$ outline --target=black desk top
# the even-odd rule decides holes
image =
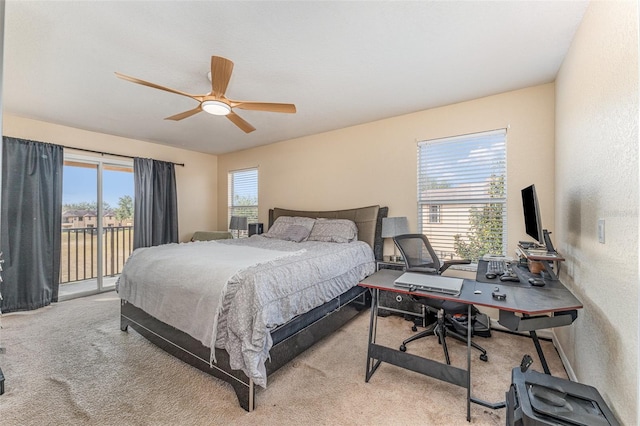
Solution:
[[[410,292],[407,288],[394,287],[394,281],[404,272],[387,269],[383,269],[371,275],[360,282],[360,286],[399,293],[410,294],[419,297],[427,297],[437,299],[450,300],[468,304],[483,306],[530,315],[536,315],[582,308],[582,304],[560,281],[556,281],[551,285],[540,287],[534,287],[527,284],[522,286],[512,285],[504,285],[506,282],[492,283],[487,283],[464,279],[461,293],[458,297],[440,293],[417,291]],[[497,286],[506,296],[505,300],[497,300],[492,297],[492,293]]]

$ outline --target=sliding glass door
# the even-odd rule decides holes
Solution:
[[[63,176],[62,252],[61,257],[60,300],[108,290],[114,288],[116,279],[132,249],[133,235],[133,202],[134,186],[132,161],[123,161],[67,154],[65,158]]]

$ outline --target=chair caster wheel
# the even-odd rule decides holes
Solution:
[[[488,360],[488,356],[485,354],[481,354],[479,357],[481,361],[487,362]]]
[[[403,343],[403,345],[401,345],[399,349],[401,350],[399,351],[406,352],[406,347]]]
[[[417,332],[417,326],[413,325],[415,326],[412,326],[411,330],[414,332]]]

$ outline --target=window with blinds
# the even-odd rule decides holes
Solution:
[[[242,216],[247,217],[247,223],[256,223],[258,220],[258,168],[247,169],[228,172],[228,219],[232,216]],[[239,233],[240,236],[247,235],[248,231],[246,230]]]
[[[426,235],[441,259],[469,259],[475,262],[485,254],[506,254],[506,129],[500,130],[418,142],[418,220],[420,232]]]

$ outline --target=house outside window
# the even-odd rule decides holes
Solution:
[[[228,219],[232,216],[246,216],[248,223],[256,223],[258,220],[258,169],[255,168],[240,170],[228,172]],[[240,237],[248,235],[248,230],[244,230],[239,233]]]
[[[435,204],[429,206],[429,222],[432,223],[439,223],[440,221],[440,206]]]
[[[450,259],[469,259],[475,262],[485,254],[506,255],[506,129],[418,142],[418,217],[419,231],[427,236],[439,257],[443,260]]]

